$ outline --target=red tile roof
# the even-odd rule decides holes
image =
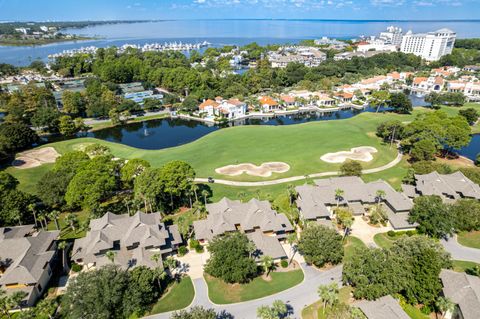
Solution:
[[[259,100],[260,104],[263,105],[268,104],[266,105],[275,106],[279,104],[272,98],[268,96],[262,96]]]
[[[213,106],[213,108],[217,108],[219,105],[218,103],[210,99],[207,99],[207,100],[200,104],[199,107],[200,110],[204,109],[204,108],[209,106]]]

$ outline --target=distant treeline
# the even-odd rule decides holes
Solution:
[[[110,21],[80,21],[58,22],[10,22],[0,23],[0,34],[12,34],[16,32],[15,29],[22,28],[30,28],[31,31],[40,31],[40,26],[55,27],[59,29],[59,30],[69,28],[83,28],[89,26],[108,24],[130,23],[149,22],[145,20],[112,20]]]
[[[475,49],[480,50],[480,38],[475,38],[473,39],[457,39],[455,43],[455,47],[458,48],[471,49]]]

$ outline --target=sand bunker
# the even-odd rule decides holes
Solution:
[[[265,177],[270,177],[274,173],[282,173],[286,172],[291,168],[288,164],[281,162],[266,162],[268,163],[263,163],[259,166],[249,163],[244,163],[236,165],[230,165],[218,168],[214,171],[219,174],[233,176],[237,176],[245,173],[252,176]]]
[[[328,163],[344,163],[347,159],[368,162],[374,159],[372,153],[376,153],[378,152],[376,148],[367,146],[362,146],[364,147],[359,147],[353,148],[349,151],[342,151],[334,153],[328,153],[322,156],[320,159]]]
[[[16,158],[11,165],[19,169],[26,169],[36,167],[46,163],[54,163],[60,155],[53,147],[47,147],[38,149],[26,151],[18,154]]]

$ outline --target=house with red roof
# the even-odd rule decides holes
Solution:
[[[274,112],[282,109],[282,106],[275,100],[272,97],[268,96],[262,96],[260,97],[259,98],[259,102],[261,109],[265,112]]]

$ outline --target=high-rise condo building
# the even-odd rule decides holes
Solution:
[[[404,35],[402,39],[400,51],[404,53],[411,53],[421,57],[428,61],[437,61],[443,56],[451,53],[453,49],[456,37],[456,33],[448,29],[444,28],[433,32],[415,34],[411,31],[409,31]]]

